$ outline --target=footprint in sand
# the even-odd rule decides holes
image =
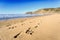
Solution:
[[[14,27],[10,27],[7,29],[14,29]]]
[[[17,27],[16,25],[15,28]]]
[[[10,24],[5,25],[8,27],[12,25]]]
[[[40,25],[40,23],[37,24]]]
[[[36,23],[39,24],[34,27],[37,28],[40,24],[41,23]]]
[[[35,26],[36,29],[38,26]]]
[[[11,29],[11,27],[7,28],[10,29]]]
[[[13,26],[15,27],[10,27],[7,29],[13,29],[17,27],[18,26]]]
[[[24,22],[22,19],[20,22]]]
[[[11,28],[14,29],[14,27]]]
[[[25,24],[20,24],[23,25]]]
[[[30,23],[32,23],[31,21]]]

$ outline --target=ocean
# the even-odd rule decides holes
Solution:
[[[0,20],[5,20],[9,19],[20,18],[30,17],[35,16],[42,16],[39,14],[0,14]]]

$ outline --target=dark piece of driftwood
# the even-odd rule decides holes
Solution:
[[[17,34],[13,37],[16,38],[20,35],[21,32]]]

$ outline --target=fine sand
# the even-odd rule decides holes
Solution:
[[[60,14],[51,14],[53,15],[40,16],[36,17],[24,18],[20,18],[18,19],[19,18],[15,19],[8,20],[0,21],[0,40],[60,40]]]

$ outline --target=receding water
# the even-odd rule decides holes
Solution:
[[[38,16],[42,16],[39,14],[0,14],[0,20],[4,20],[16,18],[23,18],[27,17]]]

